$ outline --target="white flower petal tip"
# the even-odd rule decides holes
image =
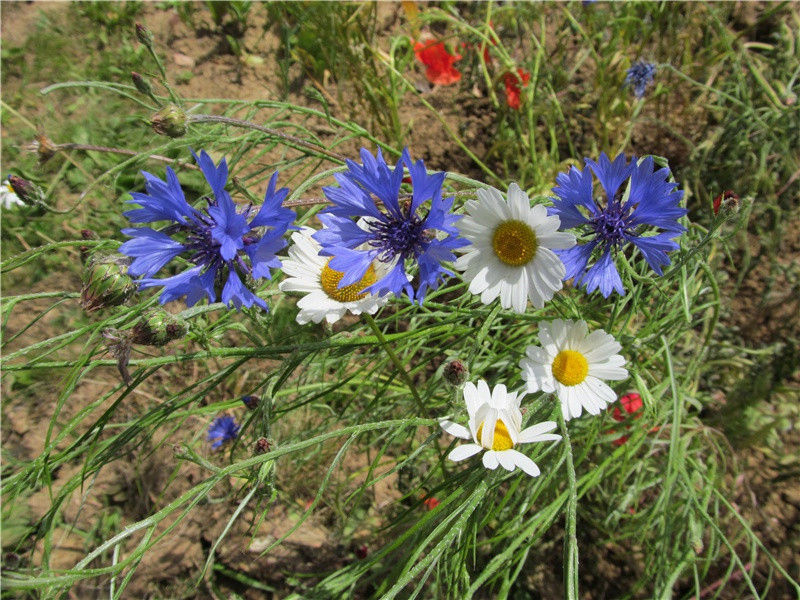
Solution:
[[[560,258],[552,251],[567,249],[575,245],[575,236],[559,232],[560,220],[555,216],[549,216],[541,205],[531,207],[529,196],[515,183],[510,183],[506,201],[499,190],[492,188],[477,190],[478,201],[466,204],[467,215],[457,224],[462,236],[471,241],[455,264],[456,269],[463,272],[463,278],[470,283],[469,292],[480,296],[481,302],[488,305],[499,297],[502,307],[520,313],[525,312],[529,300],[537,308],[542,308],[562,287],[566,269]]]
[[[439,419],[439,424],[445,432],[458,438],[468,439],[472,442],[456,446],[448,455],[448,459],[458,462],[471,457],[483,451],[482,463],[485,468],[494,470],[501,466],[509,472],[518,467],[529,476],[538,476],[540,472],[538,466],[528,457],[514,448],[520,444],[536,442],[552,441],[561,439],[561,435],[549,433],[558,426],[554,421],[541,422],[522,430],[522,414],[519,407],[521,396],[516,392],[509,392],[505,384],[498,384],[491,390],[485,381],[479,380],[476,384],[469,382],[462,388],[469,418],[469,429],[445,418]]]
[[[382,266],[370,266],[361,281],[347,287],[338,287],[343,275],[328,267],[329,258],[319,255],[320,245],[312,236],[315,230],[304,226],[300,231],[293,233],[291,237],[293,244],[288,250],[289,258],[283,261],[282,269],[288,277],[280,283],[279,290],[286,292],[300,292],[306,294],[298,302],[299,311],[296,320],[301,325],[309,322],[334,324],[348,312],[358,315],[362,313],[373,314],[390,300],[390,295],[381,296],[365,293],[361,291],[382,276]]]
[[[611,335],[600,329],[589,333],[586,322],[556,319],[550,322],[542,322],[539,326],[539,336],[542,346],[528,346],[525,357],[519,363],[528,391],[542,391],[556,394],[561,404],[562,414],[565,420],[580,417],[584,411],[592,415],[598,415],[617,398],[616,392],[600,379],[623,380],[628,376],[624,357],[617,353],[622,347]]]

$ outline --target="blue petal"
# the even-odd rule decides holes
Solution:
[[[264,278],[271,279],[270,267],[277,269],[281,267],[281,260],[276,256],[277,252],[288,245],[281,235],[268,235],[263,237],[257,243],[246,245],[244,249],[250,259],[252,267],[252,277],[255,279]]]
[[[656,272],[659,276],[662,275],[662,266],[669,265],[670,261],[667,255],[668,252],[678,249],[679,245],[671,239],[679,234],[671,231],[648,237],[643,237],[631,236],[629,239],[641,252],[651,269]]]
[[[167,181],[163,181],[150,173],[142,171],[145,181],[146,194],[135,192],[130,193],[132,199],[128,204],[138,204],[142,207],[122,213],[132,222],[137,223],[168,220],[186,224],[186,217],[193,215],[195,211],[187,203],[176,174],[171,168],[166,167]]]
[[[341,272],[343,276],[338,285],[339,289],[360,282],[374,259],[373,253],[364,251],[359,251],[346,248],[331,248],[332,257],[328,265],[331,269]]]
[[[289,193],[289,188],[281,188],[276,191],[278,172],[276,171],[272,176],[269,182],[265,195],[264,202],[259,211],[250,223],[250,228],[265,226],[269,226],[275,230],[280,230],[282,235],[289,227],[296,217],[296,213],[290,209],[282,207],[282,205]]]
[[[620,186],[630,175],[635,159],[632,164],[628,164],[624,154],[618,155],[612,163],[605,153],[601,153],[598,163],[586,158],[585,163],[591,167],[601,184],[606,194],[609,204],[613,201]]]
[[[347,247],[354,248],[368,242],[372,237],[371,232],[364,230],[350,219],[342,218],[328,214],[321,214],[317,217],[323,223],[324,227],[313,234],[312,236],[322,247]]]
[[[228,193],[223,190],[217,195],[218,204],[209,206],[208,213],[216,223],[211,229],[212,237],[220,246],[220,253],[223,259],[227,261],[231,260],[244,245],[243,237],[250,229],[245,216],[237,213],[233,201]]]
[[[324,212],[344,217],[351,217],[368,216],[378,219],[385,218],[369,194],[355,182],[342,173],[334,176],[339,186],[333,186],[323,187],[323,192],[332,205]]]
[[[217,269],[213,268],[203,272],[203,266],[198,266],[174,276],[162,279],[150,278],[139,280],[139,288],[145,288],[163,286],[164,290],[159,298],[161,304],[176,300],[186,296],[186,305],[190,307],[194,305],[205,297],[212,303],[217,299],[214,285]]]
[[[133,228],[123,229],[122,233],[134,237],[120,246],[119,253],[136,258],[128,268],[128,273],[134,277],[142,275],[151,277],[170,261],[185,250],[184,246],[163,233],[147,228]]]
[[[577,281],[577,283],[586,286],[586,292],[590,293],[599,288],[600,291],[604,298],[608,298],[613,291],[617,291],[620,295],[624,295],[625,291],[618,272],[615,265],[612,260],[610,250],[606,249],[600,259],[582,276]]]
[[[372,294],[382,296],[388,293],[391,293],[397,296],[401,295],[404,290],[413,302],[414,290],[409,281],[402,261],[399,261],[386,275],[364,290]]]
[[[554,206],[548,209],[548,214],[558,216],[561,222],[560,229],[566,229],[589,223],[588,219],[580,212],[579,207],[585,207],[591,215],[596,215],[599,211],[593,199],[593,182],[592,171],[587,168],[582,171],[573,166],[567,173],[559,173],[556,178],[557,186],[551,190],[558,196],[552,199]]]
[[[231,302],[237,310],[241,310],[242,306],[249,308],[255,304],[268,311],[268,308],[265,301],[257,296],[244,285],[234,269],[230,269],[229,277],[222,291],[221,301],[229,307]]]
[[[225,158],[221,159],[219,166],[217,167],[209,155],[203,150],[201,150],[200,156],[191,151],[202,172],[214,193],[215,197],[222,193],[227,182],[228,174],[228,169]]]
[[[588,243],[574,246],[568,249],[554,251],[564,263],[566,270],[563,280],[575,279],[577,285],[577,279],[583,274],[586,269],[588,261],[594,249],[598,244],[600,240],[593,240]]]

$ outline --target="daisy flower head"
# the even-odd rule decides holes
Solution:
[[[556,423],[551,421],[544,422],[521,430],[522,416],[519,406],[523,394],[508,392],[505,385],[499,384],[490,391],[487,383],[481,379],[476,385],[469,382],[462,388],[469,417],[468,428],[446,419],[440,420],[440,424],[445,432],[456,437],[473,442],[457,446],[449,453],[448,459],[458,462],[484,451],[482,461],[484,467],[493,470],[500,466],[509,471],[518,467],[533,478],[540,474],[540,470],[534,461],[514,448],[520,444],[556,440],[560,439],[561,435],[548,433],[557,427]]]
[[[175,172],[167,166],[167,181],[144,171],[146,193],[131,192],[132,202],[141,207],[124,213],[132,223],[169,222],[164,229],[158,230],[148,227],[122,229],[122,233],[133,238],[120,246],[120,252],[134,259],[128,270],[129,275],[142,278],[137,281],[141,288],[164,287],[159,300],[162,304],[185,296],[187,305],[192,306],[205,297],[212,303],[221,295],[222,302],[238,309],[255,305],[267,310],[267,304],[245,285],[243,278],[271,278],[270,270],[282,264],[275,254],[286,245],[283,235],[294,220],[296,213],[280,205],[288,194],[288,187],[276,190],[277,172],[271,177],[262,207],[248,206],[240,210],[225,189],[228,173],[225,158],[217,166],[204,150],[199,155],[193,154],[213,192],[202,209],[197,209],[188,204]],[[152,277],[177,256],[183,256],[194,266],[174,276],[159,279]]]
[[[347,160],[348,170],[335,176],[338,186],[324,187],[323,192],[333,205],[318,215],[325,227],[312,236],[322,247],[321,254],[332,257],[329,267],[344,274],[338,285],[343,288],[362,282],[377,260],[386,272],[376,277],[376,281],[361,291],[378,295],[406,293],[412,301],[422,303],[428,289],[436,289],[444,276],[453,274],[442,266],[441,262],[455,260],[453,250],[468,243],[459,234],[453,223],[461,217],[450,213],[455,198],[442,198],[442,189],[445,173],[428,174],[422,160],[413,162],[406,147],[393,170],[386,163],[380,151],[374,156],[365,149],[361,150],[362,165]],[[407,198],[399,198],[406,167],[410,175],[412,194]],[[419,281],[415,289],[406,268],[411,264],[417,264]]]
[[[373,314],[389,300],[389,296],[379,296],[363,291],[367,287],[375,283],[383,266],[380,262],[375,261],[367,269],[361,280],[344,287],[338,285],[345,274],[330,267],[331,258],[320,255],[321,246],[312,236],[315,230],[305,227],[300,231],[292,234],[293,245],[288,250],[289,258],[283,261],[282,271],[289,277],[280,283],[280,291],[302,292],[306,294],[297,304],[300,310],[296,318],[298,324],[305,324],[309,322],[320,323],[323,319],[331,324],[339,320],[348,311],[354,314],[368,313]]]
[[[209,427],[207,437],[208,441],[213,441],[212,445],[212,449],[217,449],[227,442],[233,440],[237,437],[240,427],[232,416],[225,415],[215,419]]]
[[[526,350],[527,358],[523,358],[519,364],[529,392],[543,391],[547,393],[555,393],[561,403],[562,414],[565,420],[579,417],[584,409],[592,415],[597,415],[609,404],[616,400],[616,394],[603,380],[625,380],[629,373],[623,366],[626,360],[618,353],[622,346],[610,335],[601,329],[588,334],[588,327],[585,321],[573,321],[557,319],[551,322],[540,322],[539,327],[539,336],[542,346],[528,346]]]
[[[637,61],[626,71],[626,75],[623,86],[632,88],[636,97],[641,99],[645,94],[646,88],[653,82],[656,70],[656,65],[643,61]]]
[[[455,268],[464,272],[464,278],[470,282],[469,291],[474,294],[480,294],[483,304],[489,304],[499,296],[503,308],[511,308],[518,313],[524,313],[528,298],[536,308],[542,308],[562,286],[566,270],[562,261],[554,251],[568,249],[575,245],[575,236],[570,233],[559,232],[560,221],[558,216],[548,216],[546,207],[539,205],[531,207],[529,197],[515,182],[509,186],[507,202],[498,190],[491,188],[477,190],[478,201],[468,201],[465,205],[467,214],[458,224],[459,231],[472,244],[455,263]]]
[[[688,212],[680,206],[684,191],[676,189],[678,184],[668,181],[671,172],[667,167],[655,170],[653,158],[649,156],[638,161],[634,157],[629,164],[624,155],[618,155],[612,162],[604,152],[596,163],[587,157],[583,171],[573,167],[566,173],[560,173],[556,179],[554,206],[547,212],[560,218],[562,228],[581,228],[588,236],[588,242],[558,253],[566,266],[566,279],[574,279],[575,286],[584,285],[588,294],[598,289],[606,299],[614,290],[622,296],[626,292],[611,256],[629,242],[641,252],[650,268],[658,275],[662,275],[662,266],[670,264],[667,253],[680,247],[674,240],[686,229],[677,220]],[[597,200],[594,195],[593,173],[604,191]],[[594,264],[587,268],[589,260],[596,249],[600,255]],[[661,230],[654,235],[646,235],[655,228]]]
[[[16,193],[8,177],[0,186],[0,204],[4,210],[9,210],[21,206],[25,206],[25,204]]]

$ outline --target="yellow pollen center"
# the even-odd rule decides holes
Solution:
[[[499,224],[493,233],[492,246],[498,259],[505,264],[512,266],[521,266],[527,264],[535,255],[538,247],[538,243],[536,235],[530,226],[520,220],[509,220]]]
[[[491,448],[491,450],[500,451],[511,449],[514,445],[507,428],[506,427],[502,420],[497,420],[495,426]],[[481,423],[476,433],[478,441],[483,445],[481,441],[481,436],[484,423]]]
[[[323,268],[320,274],[320,283],[323,290],[330,298],[343,303],[357,301],[365,298],[368,294],[361,290],[375,283],[376,277],[374,266],[370,265],[361,280],[348,286],[340,288],[338,286],[344,274],[329,267],[330,258]]]
[[[584,356],[579,352],[571,350],[562,350],[554,359],[552,363],[552,372],[554,377],[561,383],[566,386],[573,386],[583,382],[588,373],[588,362]]]

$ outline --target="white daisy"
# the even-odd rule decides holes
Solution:
[[[557,231],[561,222],[558,216],[548,216],[546,207],[539,205],[531,207],[529,197],[515,182],[509,185],[507,202],[499,190],[493,188],[477,190],[478,201],[466,201],[465,207],[468,214],[457,223],[460,233],[473,244],[466,253],[457,259],[455,268],[464,272],[464,278],[470,282],[469,291],[474,294],[480,294],[482,303],[488,304],[499,296],[503,308],[510,308],[519,313],[524,313],[528,297],[536,308],[541,308],[562,286],[566,270],[563,262],[552,250],[572,248],[576,242],[573,234]]]
[[[297,304],[300,309],[296,319],[299,324],[305,324],[309,322],[320,323],[323,319],[332,324],[341,318],[348,310],[354,314],[366,313],[373,314],[383,305],[389,301],[390,295],[380,297],[360,291],[374,283],[381,275],[376,272],[376,265],[370,266],[361,280],[349,286],[338,287],[343,276],[341,272],[332,269],[327,265],[331,258],[319,255],[320,244],[311,237],[315,230],[305,226],[301,231],[292,234],[293,245],[288,250],[289,258],[282,261],[282,271],[289,276],[278,285],[281,291],[293,291],[302,292],[306,294]]]
[[[5,211],[19,206],[25,206],[25,204],[17,195],[14,191],[9,182],[5,179],[0,186],[0,203]]]
[[[629,373],[623,366],[626,361],[618,352],[622,347],[611,335],[600,329],[589,334],[586,321],[567,321],[558,319],[551,322],[539,323],[539,336],[542,346],[528,346],[526,350],[527,358],[522,359],[519,364],[529,392],[543,391],[549,393],[555,392],[561,403],[562,413],[566,420],[580,416],[583,408],[592,415],[597,415],[609,404],[616,400],[617,394],[601,379],[614,380],[625,380]]]
[[[499,465],[512,472],[517,466],[529,475],[535,477],[541,473],[538,467],[529,457],[514,449],[517,444],[556,440],[561,439],[560,435],[547,433],[557,427],[556,423],[551,421],[543,422],[520,431],[522,416],[519,406],[523,395],[507,392],[506,385],[498,384],[491,392],[485,381],[479,380],[477,386],[469,381],[463,388],[464,397],[469,417],[469,429],[446,419],[439,420],[444,431],[456,437],[473,441],[473,443],[460,445],[453,449],[448,456],[449,460],[460,461],[485,450],[481,461],[486,468],[494,470]]]

